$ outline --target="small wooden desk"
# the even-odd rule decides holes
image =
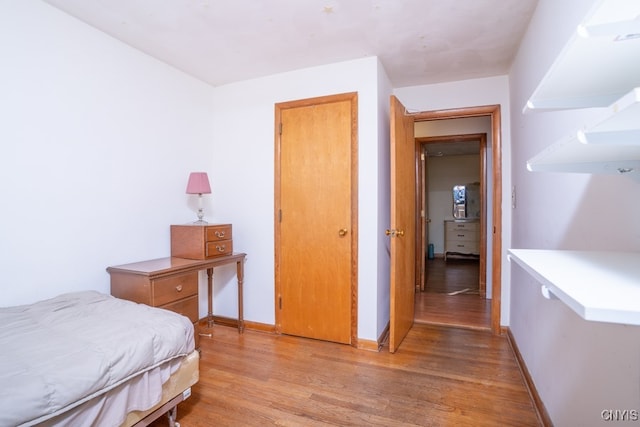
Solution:
[[[170,257],[144,261],[122,265],[109,267],[107,269],[111,276],[111,292],[114,296],[153,306],[160,306],[159,301],[166,301],[166,292],[160,290],[158,284],[168,281],[178,283],[175,287],[180,293],[184,288],[182,279],[189,274],[203,270],[207,270],[208,294],[208,305],[207,324],[210,328],[213,324],[213,271],[215,267],[236,262],[237,270],[238,298],[238,330],[240,334],[244,331],[243,308],[243,285],[245,253],[234,253],[232,254],[201,260]]]

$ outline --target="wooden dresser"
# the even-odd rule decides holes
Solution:
[[[171,256],[176,257],[192,259],[209,259],[214,257],[232,254],[233,250],[232,237],[232,224],[187,224],[185,225],[171,225]]]
[[[480,246],[479,238],[480,238],[479,220],[461,220],[463,221],[444,220],[445,241],[444,260],[447,260],[448,255],[479,256]]]

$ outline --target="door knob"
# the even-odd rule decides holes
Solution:
[[[341,228],[343,229],[340,229],[338,233],[340,237],[344,237],[347,233],[348,230],[345,228]]]
[[[400,237],[404,236],[404,230],[387,229],[385,232],[386,235],[392,237]]]

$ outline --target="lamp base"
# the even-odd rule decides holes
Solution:
[[[198,225],[208,225],[208,222],[200,219],[200,220],[195,221],[191,224]]]
[[[207,222],[203,220],[204,215],[204,211],[202,207],[202,195],[200,194],[199,200],[199,204],[200,206],[197,213],[198,221],[195,221],[194,224],[200,224],[200,225],[204,224],[208,224]]]

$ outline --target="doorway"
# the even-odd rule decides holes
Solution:
[[[413,117],[416,123],[426,122],[431,124],[449,120],[464,118],[487,118],[490,127],[487,139],[487,155],[483,158],[490,160],[484,164],[487,180],[485,189],[488,202],[485,204],[486,218],[484,225],[484,234],[481,238],[481,244],[487,245],[483,248],[485,256],[479,258],[487,271],[486,275],[480,275],[481,279],[485,278],[484,286],[487,296],[491,298],[482,300],[484,307],[479,309],[459,306],[463,299],[454,300],[452,305],[445,302],[419,305],[422,292],[416,292],[416,317],[421,316],[420,311],[424,309],[437,314],[437,309],[443,313],[441,324],[460,325],[470,327],[479,327],[474,325],[480,324],[480,329],[490,328],[493,333],[497,334],[501,332],[500,324],[501,290],[501,227],[502,219],[501,206],[502,202],[501,155],[501,132],[500,109],[499,105],[463,108],[452,110],[442,110],[414,113]],[[420,260],[425,258],[419,252],[423,244],[417,235],[416,244],[417,251],[416,262],[416,285],[419,289],[420,281],[425,279],[419,275]],[[463,319],[455,318],[455,313],[462,310],[471,316],[479,317],[470,324],[464,324]],[[421,214],[419,205],[416,211],[416,228],[421,226]],[[421,151],[417,142],[416,155],[416,168],[419,168],[420,157]],[[417,184],[420,184],[420,177],[416,176]]]
[[[486,298],[486,231],[487,133],[416,137],[416,149],[420,151],[420,161],[418,165],[420,187],[416,194],[421,207],[419,246],[423,251],[416,263],[419,269],[420,285],[416,290],[415,322],[490,330],[490,303]],[[487,119],[476,123],[480,128],[490,125]],[[453,119],[459,124],[461,119]]]

